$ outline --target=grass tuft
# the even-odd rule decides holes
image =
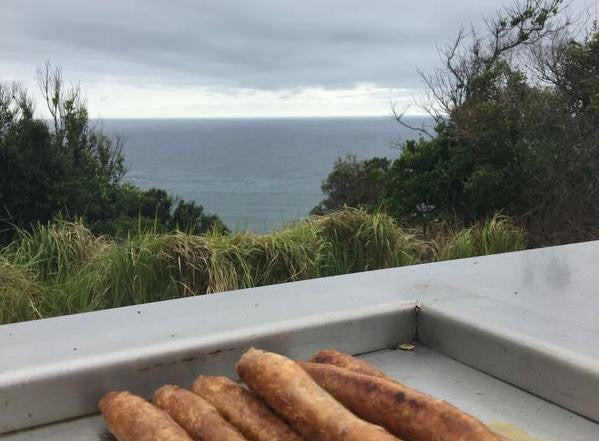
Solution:
[[[10,262],[3,256],[0,255],[0,323],[8,323],[43,318],[44,316],[40,310],[42,309],[40,304],[44,298],[44,293],[43,289],[37,282],[31,271],[25,268]]]
[[[331,249],[327,275],[341,274],[399,266],[414,263],[416,259],[416,247],[417,242],[414,236],[401,229],[390,216],[381,212],[370,214],[362,210],[351,208],[347,208],[325,216],[316,217],[311,221],[321,233],[330,245]]]
[[[501,253],[511,251],[523,250],[525,246],[525,237],[522,229],[517,226],[507,217],[502,215],[497,214],[484,222],[478,223],[468,228],[457,231],[451,231],[435,238],[436,246],[436,260],[446,260]]]
[[[17,238],[2,254],[9,256],[11,261],[17,264],[26,265],[37,274],[39,279],[59,278],[70,273],[82,264],[88,261],[106,247],[106,241],[101,237],[96,237],[84,225],[81,220],[73,222],[59,218],[47,224],[38,224],[31,232],[23,229],[18,231]]]

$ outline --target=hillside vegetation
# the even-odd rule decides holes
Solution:
[[[204,212],[203,207],[195,202],[178,199],[159,188],[142,189],[123,179],[126,171],[122,139],[108,136],[90,119],[83,94],[79,87],[69,87],[63,79],[60,67],[46,63],[38,69],[39,88],[44,98],[41,103],[50,116],[49,120],[36,110],[36,101],[33,94],[17,82],[9,83],[0,82],[0,246],[10,243],[18,229],[29,229],[39,222],[45,223],[58,216],[83,219],[88,227],[97,234],[126,237],[129,230],[140,224],[165,232],[180,228],[200,234],[215,227],[223,231],[227,229],[217,215]]]
[[[95,235],[80,221],[72,222],[60,219],[35,227],[32,231],[21,230],[17,239],[0,252],[0,324],[169,299],[369,270],[394,267],[425,262],[519,250],[524,247],[523,232],[505,217],[497,216],[464,230],[440,229],[427,237],[415,230],[404,230],[388,215],[347,208],[326,216],[315,216],[269,234],[261,235],[246,232],[225,234],[216,230],[204,235],[193,235],[182,232],[162,233],[146,229],[119,240]]]
[[[506,214],[526,230],[529,246],[536,247],[599,239],[599,25],[574,19],[564,0],[523,0],[509,3],[486,21],[481,30],[458,31],[456,38],[440,49],[441,60],[437,68],[423,74],[425,96],[418,109],[432,117],[416,127],[402,116],[407,109],[395,109],[395,116],[400,124],[417,130],[421,135],[419,140],[406,140],[393,160],[382,158],[358,159],[351,155],[339,159],[322,185],[326,197],[312,212],[325,214],[345,205],[362,207],[371,210],[384,210],[405,225],[427,227],[440,221],[467,227],[499,212]]]
[[[121,140],[109,138],[91,122],[80,89],[65,87],[60,69],[47,63],[39,69],[39,84],[50,119],[49,123],[36,112],[33,97],[18,84],[0,84],[0,244],[7,244],[0,251],[0,323],[4,323],[355,272],[507,251],[599,239],[599,24],[573,20],[565,0],[516,0],[486,20],[483,29],[458,30],[456,38],[440,49],[440,64],[423,76],[425,96],[419,106],[433,121],[414,127],[403,116],[408,109],[393,109],[398,123],[417,131],[420,138],[401,143],[397,158],[361,158],[351,155],[339,159],[321,186],[326,198],[313,209],[314,216],[265,235],[242,232],[229,233],[221,221],[196,202],[178,201],[162,189],[142,189],[123,181],[125,171]]]

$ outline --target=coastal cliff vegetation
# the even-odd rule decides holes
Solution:
[[[6,323],[355,272],[518,250],[599,238],[599,30],[595,24],[577,22],[562,11],[562,0],[528,0],[515,3],[488,21],[485,32],[461,31],[453,42],[442,49],[440,68],[422,76],[429,99],[421,104],[433,124],[413,127],[421,137],[402,143],[397,158],[340,158],[321,187],[326,196],[310,217],[266,234],[227,230],[217,215],[205,213],[201,204],[177,200],[161,189],[143,190],[123,180],[125,170],[121,139],[108,137],[90,120],[79,88],[65,86],[60,69],[46,63],[39,70],[39,83],[49,120],[38,115],[31,95],[19,84],[0,84],[0,323]],[[398,124],[409,125],[402,109],[394,109]]]
[[[59,67],[47,63],[38,68],[38,80],[48,120],[36,108],[36,103],[29,91],[17,83],[0,84],[0,245],[10,242],[19,229],[30,229],[39,223],[46,223],[57,216],[74,219],[80,217],[93,232],[118,237],[125,237],[130,229],[150,225],[161,231],[171,231],[178,228],[200,234],[214,227],[225,230],[225,226],[216,215],[205,213],[202,206],[192,201],[177,200],[162,189],[151,188],[145,191],[123,180],[126,170],[122,151],[123,140],[105,135],[99,125],[90,120],[81,90],[76,86],[67,86]]]
[[[509,216],[527,232],[528,246],[542,246],[597,239],[599,235],[599,30],[596,23],[571,16],[561,0],[531,0],[515,3],[487,21],[484,31],[460,30],[455,40],[440,50],[441,59],[438,69],[422,75],[427,98],[419,104],[419,110],[430,116],[430,123],[413,127],[403,116],[404,109],[394,109],[398,124],[408,125],[420,133],[419,139],[405,141],[393,162],[386,158],[359,160],[352,155],[339,159],[321,188],[327,196],[312,212],[323,214],[347,205],[386,211],[404,225],[433,228],[438,221],[466,227],[499,212]]]

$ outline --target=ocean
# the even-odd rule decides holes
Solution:
[[[401,142],[418,136],[412,131],[402,127],[390,117],[340,118],[262,118],[240,119],[110,119],[102,121],[101,127],[108,134],[117,134],[125,139],[124,155],[128,171],[124,179],[145,189],[156,187],[164,189],[178,198],[195,201],[204,206],[205,210],[217,214],[230,229],[245,229],[257,232],[267,232],[287,222],[304,217],[324,196],[320,189],[321,181],[326,178],[338,157],[353,152],[359,159],[377,156],[398,157],[398,147]]]

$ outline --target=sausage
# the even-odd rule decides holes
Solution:
[[[252,348],[243,354],[236,366],[237,373],[247,385],[281,415],[306,439],[317,441],[399,441],[395,437],[382,428],[359,419],[345,408],[328,393],[314,382],[308,374],[295,362],[280,355]]]
[[[301,437],[289,427],[289,425],[272,412],[255,394],[238,385],[227,377],[211,376],[199,376],[195,381],[192,387],[192,391],[200,396],[217,408],[222,415],[250,441],[301,441]]]
[[[326,349],[317,352],[310,357],[310,362],[334,365],[340,367],[348,369],[355,372],[382,378],[386,379],[390,381],[396,381],[389,377],[381,371],[369,363],[355,357],[333,349]]]
[[[167,412],[177,423],[181,425],[194,440],[201,441],[246,441],[246,438],[234,427],[225,420],[219,413],[215,407],[205,400],[192,392],[175,386],[165,385],[156,391],[153,397],[153,403]]]
[[[110,431],[119,441],[192,441],[185,431],[164,411],[156,407],[141,397],[125,392],[112,391],[103,396],[99,403],[99,408]]]
[[[485,425],[475,418],[445,402],[411,389],[401,384],[381,378],[354,372],[337,366],[305,362],[298,363],[309,373],[316,382],[356,415],[370,422],[381,425],[397,436],[414,441],[501,441]]]

